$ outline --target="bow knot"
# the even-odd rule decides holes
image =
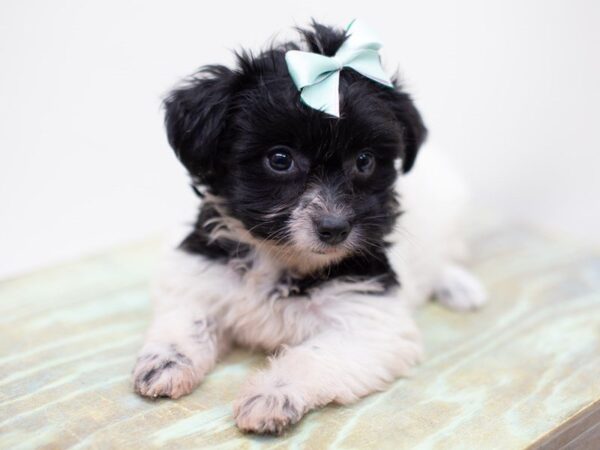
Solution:
[[[344,62],[341,59],[337,58],[335,55],[331,57],[331,59],[337,66],[337,70],[342,70],[344,66]]]
[[[286,53],[286,61],[291,78],[301,93],[301,98],[304,103],[313,108],[325,112],[339,118],[339,73],[344,68],[351,68],[367,78],[389,87],[393,87],[392,83],[381,66],[378,50],[381,48],[381,44],[370,29],[358,21],[353,21],[346,29],[348,37],[338,50],[335,55],[330,57],[320,54],[295,50],[291,50]]]

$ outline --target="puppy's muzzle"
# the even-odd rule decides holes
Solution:
[[[346,240],[351,230],[351,225],[349,221],[342,217],[327,215],[315,220],[315,227],[317,235],[322,242],[331,245],[336,245],[341,243]]]

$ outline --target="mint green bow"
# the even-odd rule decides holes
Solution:
[[[339,73],[344,68],[351,68],[368,78],[389,87],[394,87],[389,78],[384,72],[382,68],[378,51],[382,45],[371,30],[363,24],[355,20],[348,25],[346,31],[349,36],[333,57],[313,53],[294,50],[287,51],[285,58],[292,80],[300,91],[303,102],[313,108],[322,111],[339,118]]]

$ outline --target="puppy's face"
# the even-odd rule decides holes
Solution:
[[[296,47],[292,44],[272,49],[256,57],[240,56],[237,69],[233,71],[221,66],[205,68],[186,86],[173,92],[166,102],[167,114],[166,121],[170,142],[196,182],[224,200],[228,214],[239,220],[254,237],[281,248],[289,248],[309,259],[326,263],[354,253],[367,253],[384,245],[384,237],[391,229],[399,212],[394,186],[398,165],[406,172],[412,165],[425,134],[425,128],[409,97],[398,89],[390,89],[373,82],[350,70],[342,71],[340,79],[340,118],[330,117],[301,103],[298,92],[289,75],[284,59],[285,51]],[[309,49],[333,55],[344,39],[345,34],[317,25],[314,31],[303,32]]]
[[[298,250],[308,253],[307,257],[338,258],[352,252],[366,250],[371,245],[380,245],[385,234],[389,232],[397,213],[393,185],[396,175],[394,163],[402,147],[401,130],[382,101],[368,84],[357,82],[345,88],[342,120],[332,118],[297,103],[298,94],[285,76],[265,83],[258,81],[243,92],[243,106],[232,116],[228,131],[232,134],[230,149],[221,162],[224,167],[221,178],[212,185],[226,199],[230,213],[240,220],[253,235],[281,246],[293,246]]]

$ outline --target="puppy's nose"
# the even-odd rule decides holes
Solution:
[[[334,216],[326,216],[316,221],[316,227],[317,233],[321,241],[330,245],[335,245],[341,243],[348,237],[351,227],[349,221],[343,218]]]

